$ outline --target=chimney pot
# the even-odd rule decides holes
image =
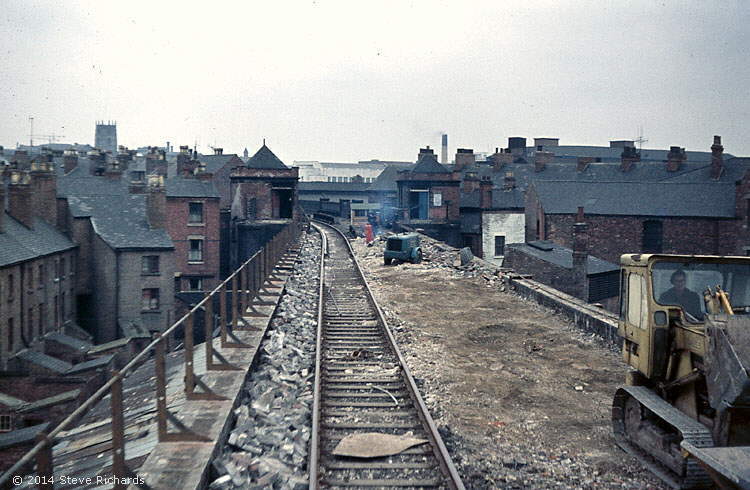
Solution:
[[[721,144],[721,137],[715,134],[714,139],[714,143],[711,147],[712,157],[710,175],[712,179],[718,180],[721,176],[724,170],[723,161],[723,147]]]

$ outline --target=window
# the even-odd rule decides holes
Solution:
[[[203,239],[189,239],[189,251],[188,262],[201,262],[203,259],[202,255],[203,251]]]
[[[628,298],[627,302],[628,322],[637,327],[642,328],[646,328],[648,319],[646,317],[648,313],[647,302],[648,298],[647,296],[645,278],[639,274],[630,273],[628,280]]]
[[[8,302],[12,302],[14,299],[14,276],[13,274],[9,274],[8,279],[9,288],[8,289]]]
[[[142,274],[146,275],[159,274],[159,255],[152,255],[150,256],[142,256]]]
[[[57,295],[55,295],[54,298],[54,326],[55,328],[59,327],[59,322],[60,318],[59,313],[59,300]]]
[[[65,258],[61,258],[60,261],[60,274],[59,272],[60,277],[64,280],[66,272],[66,263]]]
[[[189,290],[192,291],[202,291],[203,287],[202,278],[189,278],[188,280]]]
[[[27,319],[26,336],[29,341],[33,338],[33,307],[29,307],[31,308],[28,308]]]
[[[354,216],[357,217],[365,217],[366,215],[366,210],[364,209],[355,209],[354,212]]]
[[[46,272],[44,264],[40,264],[38,267],[38,287],[41,288],[44,286]]]
[[[646,253],[661,253],[662,251],[663,231],[662,222],[655,220],[646,220],[643,224],[642,247],[642,251]]]
[[[64,323],[67,318],[66,297],[66,296],[65,292],[61,292],[61,317]]]
[[[505,236],[495,236],[494,239],[494,255],[497,256],[504,256],[504,254]]]
[[[442,206],[442,193],[438,192],[433,192],[433,207],[438,207]]]
[[[9,317],[8,322],[8,339],[7,348],[8,352],[12,352],[13,350],[14,338],[14,319]]]
[[[203,211],[203,203],[197,202],[190,202],[189,205],[189,216],[188,223],[193,224],[204,224]]]
[[[159,289],[157,288],[142,289],[142,310],[149,311],[155,311],[159,309]]]
[[[43,303],[38,305],[38,331],[40,335],[45,332],[44,327],[44,305]]]
[[[2,414],[4,415],[0,415],[0,432],[8,432],[12,430],[12,415],[8,414]]]
[[[255,220],[257,216],[257,198],[248,198],[246,202],[246,215],[247,219]]]
[[[33,275],[34,277],[33,271],[33,267],[30,263],[26,268],[27,280],[27,286],[29,290],[33,289]]]

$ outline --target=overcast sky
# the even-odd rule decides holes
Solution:
[[[29,115],[34,117],[34,133],[64,135],[63,142],[93,143],[95,120],[117,120],[119,143],[130,146],[198,143],[205,153],[211,144],[239,154],[246,146],[252,155],[265,137],[270,148],[288,164],[295,160],[354,161],[364,159],[415,160],[419,146],[439,147],[441,131],[448,132],[450,154],[459,146],[483,152],[507,145],[507,136],[559,137],[561,144],[607,145],[610,139],[634,139],[642,126],[647,148],[675,145],[708,152],[714,134],[722,135],[726,152],[750,156],[750,8],[744,1],[640,1],[458,2],[421,1],[193,2],[79,2],[1,0],[0,35],[2,42],[0,144],[29,143]]]

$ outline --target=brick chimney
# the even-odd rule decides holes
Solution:
[[[592,157],[578,157],[577,159],[577,163],[576,170],[580,173],[585,171],[594,160],[594,158]]]
[[[496,147],[496,153],[492,156],[493,162],[493,172],[497,172],[501,171],[504,166],[512,163],[513,157],[509,149],[500,150]]]
[[[424,148],[420,148],[417,161],[419,161],[423,156],[428,155],[434,155],[434,151],[428,145]]]
[[[116,158],[120,171],[124,172],[128,170],[129,165],[132,160],[132,155],[126,147],[120,145]]]
[[[14,156],[13,161],[17,170],[29,170],[30,164],[30,159],[28,154],[26,150],[16,150]]]
[[[105,173],[104,172],[105,177],[109,180],[118,181],[121,179],[123,173],[118,160],[114,160],[110,162]]]
[[[542,172],[545,168],[548,163],[551,163],[554,157],[554,153],[547,151],[538,151],[535,153],[534,168],[535,172]]]
[[[622,172],[626,172],[630,171],[633,167],[635,163],[640,161],[640,154],[636,150],[635,146],[624,146],[621,155],[621,164],[620,168]]]
[[[78,153],[74,150],[69,149],[64,151],[63,158],[63,168],[64,174],[68,174],[77,167],[78,163]]]
[[[492,195],[493,183],[489,176],[484,176],[479,183],[480,193],[480,208],[484,210],[491,209],[492,207]]]
[[[29,228],[33,228],[33,199],[29,173],[22,171],[12,171],[11,178],[8,188],[8,214],[24,225]]]
[[[148,189],[146,203],[147,218],[150,228],[155,229],[164,229],[166,221],[166,194],[163,176],[151,175],[148,181]]]
[[[213,178],[213,174],[210,172],[208,172],[205,163],[196,161],[197,163],[197,167],[195,170],[195,176],[198,180],[205,181],[211,181]]]
[[[214,154],[217,155],[223,155],[223,148],[214,148]]]
[[[509,191],[513,190],[516,186],[516,180],[514,176],[513,172],[506,172],[505,177],[504,175],[503,190],[505,191]]]
[[[462,170],[467,167],[473,165],[475,162],[475,156],[472,149],[466,149],[458,148],[455,157],[455,170]]]
[[[710,175],[712,179],[718,180],[721,176],[724,171],[723,162],[723,147],[721,143],[721,136],[715,135],[713,144],[711,148],[712,155]]]
[[[678,146],[671,146],[670,151],[667,156],[667,161],[666,170],[670,172],[674,172],[679,170],[683,162],[687,159],[685,149]]]
[[[98,150],[93,150],[88,153],[89,163],[89,173],[92,175],[103,175],[106,170],[106,155]]]
[[[584,207],[578,207],[576,219],[573,228],[573,246],[572,259],[574,288],[576,292],[575,296],[588,302],[588,283],[587,272],[588,250],[588,225],[585,221]]]
[[[32,196],[32,205],[31,212],[45,221],[53,227],[57,227],[57,208],[56,175],[50,161],[43,161],[38,163],[32,164],[32,168],[30,174],[30,185]]]

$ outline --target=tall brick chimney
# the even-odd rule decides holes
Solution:
[[[554,153],[547,151],[538,151],[535,153],[534,168],[535,172],[539,172],[543,171],[548,163],[551,163],[554,157]]]
[[[587,270],[588,248],[588,226],[585,220],[584,207],[578,207],[576,219],[573,228],[573,245],[572,260],[575,295],[584,301],[588,301],[588,285]]]
[[[577,160],[576,170],[580,173],[585,171],[594,160],[594,158],[592,157],[578,157]]]
[[[670,151],[667,156],[667,162],[666,167],[667,171],[672,172],[678,171],[682,165],[683,162],[687,159],[685,149],[678,146],[671,146]]]
[[[492,193],[493,183],[489,176],[484,176],[479,183],[480,193],[480,208],[484,210],[491,209],[492,207]]]
[[[640,154],[636,150],[635,146],[624,146],[621,155],[621,164],[620,168],[622,172],[626,172],[630,171],[633,167],[635,163],[640,161]]]
[[[474,164],[476,160],[472,149],[466,149],[458,148],[455,157],[455,170],[461,170],[465,168]]]
[[[57,208],[56,175],[51,162],[43,161],[33,165],[30,174],[30,184],[32,196],[32,214],[38,216],[52,226],[57,226]]]
[[[717,135],[714,135],[714,141],[711,147],[712,157],[711,164],[711,168],[710,175],[712,179],[718,180],[721,176],[724,170],[723,163],[723,147],[721,143],[721,136]]]
[[[78,156],[77,151],[70,149],[64,151],[63,158],[63,168],[64,174],[67,174],[76,168],[78,164]]]
[[[155,229],[164,229],[166,222],[166,193],[164,184],[164,180],[162,176],[149,176],[146,204],[147,218],[150,228]]]
[[[33,228],[33,200],[29,173],[24,171],[12,171],[11,178],[8,188],[8,214],[24,225],[29,228]]]

